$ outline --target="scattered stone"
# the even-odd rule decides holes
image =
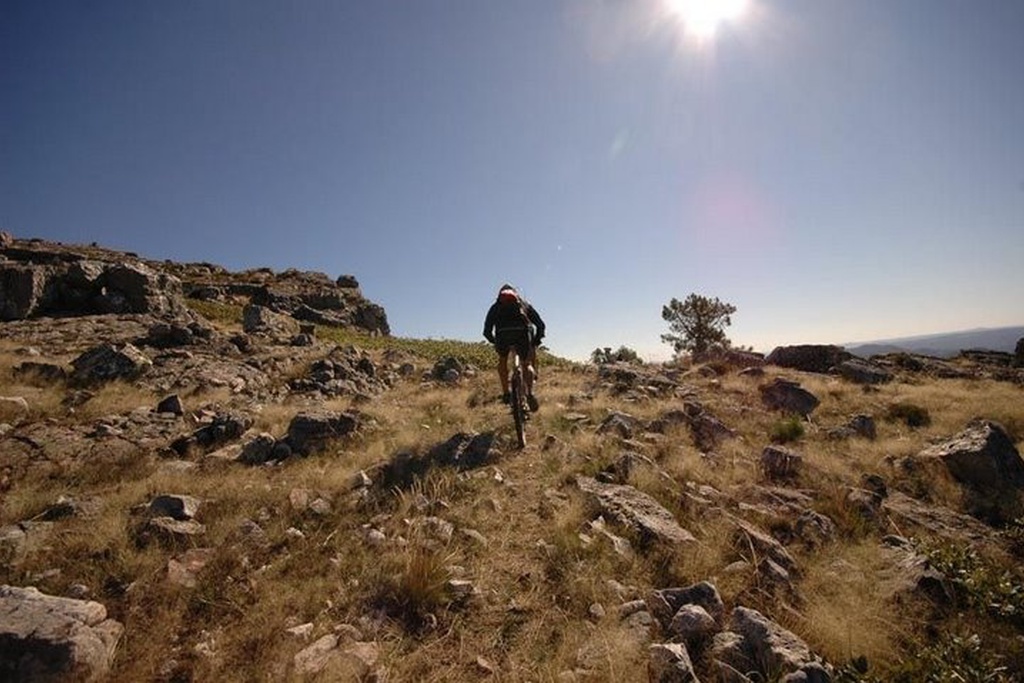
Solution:
[[[760,468],[765,477],[770,480],[793,478],[798,475],[803,461],[803,456],[787,448],[776,445],[770,445],[764,448],[760,457]]]
[[[128,343],[123,345],[105,344],[90,349],[79,356],[72,363],[74,380],[83,384],[103,383],[117,379],[134,380],[151,368],[154,363],[132,344]]]
[[[577,486],[601,512],[616,522],[633,530],[645,539],[671,543],[690,543],[696,540],[692,534],[681,527],[670,512],[649,496],[630,486],[600,483],[591,477],[577,477]]]
[[[0,585],[0,679],[14,683],[59,680],[101,680],[108,674],[123,627],[120,623],[108,618],[106,608],[100,603],[46,595],[31,587],[23,588]]]
[[[841,377],[858,384],[871,385],[888,383],[893,379],[893,375],[883,367],[874,363],[858,358],[850,358],[838,364],[835,369]]]
[[[830,345],[796,345],[776,347],[765,359],[767,363],[782,367],[808,372],[821,373],[827,373],[844,361],[852,359],[853,355],[838,346]]]
[[[216,550],[212,548],[192,548],[180,555],[169,560],[167,567],[168,580],[172,583],[185,587],[191,588],[197,586],[197,575],[214,557]]]
[[[691,604],[684,604],[674,616],[669,626],[669,633],[674,636],[691,645],[702,641],[712,636],[719,629],[714,619],[701,605]]]
[[[160,401],[156,408],[156,412],[161,413],[168,413],[180,416],[184,414],[184,409],[180,397],[176,394],[171,394]]]
[[[941,462],[953,477],[966,487],[966,506],[972,515],[996,523],[1004,522],[1019,513],[1019,493],[1024,487],[1024,461],[1001,425],[990,421],[980,420],[972,423],[962,432],[948,441],[930,447],[919,453],[918,458],[927,461],[932,460]]]
[[[169,517],[178,521],[191,520],[195,518],[201,505],[200,499],[186,495],[160,495],[153,499],[147,507],[147,514],[151,517]]]
[[[654,683],[690,683],[698,680],[685,645],[678,643],[653,644],[649,648],[648,673],[648,680]]]
[[[811,393],[800,387],[799,383],[777,377],[772,383],[759,388],[762,400],[765,406],[770,409],[795,414],[806,417],[819,405],[820,401]]]
[[[270,433],[261,433],[243,444],[240,453],[237,457],[238,462],[250,465],[261,465],[275,460],[277,440]]]
[[[349,435],[356,431],[360,424],[360,416],[355,412],[340,413],[325,411],[320,412],[302,413],[295,416],[289,425],[286,439],[293,452],[304,456],[326,448],[331,442]]]

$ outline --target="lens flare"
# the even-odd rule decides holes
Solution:
[[[722,23],[735,20],[741,17],[748,4],[747,0],[663,0],[669,13],[681,21],[687,32],[702,40],[712,39]]]

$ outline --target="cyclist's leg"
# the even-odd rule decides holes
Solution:
[[[509,394],[508,354],[508,347],[499,344],[495,346],[498,354],[498,369],[499,379],[503,397]]]

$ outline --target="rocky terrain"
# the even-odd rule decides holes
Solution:
[[[492,355],[485,345],[393,339],[383,309],[363,298],[354,278],[293,271],[231,273],[217,266],[150,261],[108,250],[3,237],[0,246],[0,680],[781,681],[1009,681],[1024,678],[1021,490],[1024,486],[1024,354],[964,354],[951,360],[899,354],[860,359],[836,347],[804,346],[658,366],[624,363],[584,366],[544,357],[538,387],[542,407],[528,425],[529,446],[517,450],[508,413],[497,399]]]

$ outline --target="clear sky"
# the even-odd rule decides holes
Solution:
[[[20,237],[99,243],[157,259],[215,262],[236,269],[265,266],[357,275],[366,297],[385,306],[395,335],[479,340],[485,312],[503,281],[517,284],[546,320],[553,352],[584,359],[594,347],[628,345],[650,359],[668,356],[660,307],[692,292],[718,297],[738,307],[728,332],[732,342],[768,352],[777,344],[847,342],[1024,322],[1024,0],[704,0],[704,8],[740,10],[716,25],[688,14],[687,0],[0,0],[0,226]]]

